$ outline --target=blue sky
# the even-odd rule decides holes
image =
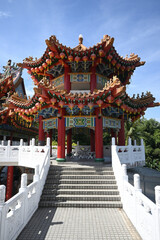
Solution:
[[[136,69],[131,79],[131,83],[127,89],[127,93],[131,96],[135,93],[140,93],[150,91],[156,99],[156,102],[160,102],[160,0],[136,0],[132,1],[124,0],[116,0],[112,1],[104,0],[95,1],[87,0],[37,0],[0,0],[0,72],[2,72],[2,66],[6,65],[6,62],[10,59],[15,62],[22,62],[25,57],[32,56],[38,58],[42,56],[46,48],[45,39],[47,39],[52,35],[56,35],[60,42],[68,46],[73,47],[78,44],[78,37],[81,32],[84,38],[84,45],[88,47],[92,46],[101,40],[105,34],[115,38],[114,47],[121,56],[132,53],[140,55],[142,61],[146,61],[145,65]],[[151,109],[148,109],[145,116],[147,119],[154,118],[160,122],[160,107]],[[28,74],[24,71],[23,76],[25,80],[26,89],[28,94],[32,96],[32,90],[34,86]]]

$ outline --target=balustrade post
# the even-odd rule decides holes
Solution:
[[[130,136],[128,139],[128,145],[132,145]]]
[[[145,145],[144,144],[143,139],[141,139],[141,146]]]
[[[10,155],[11,147],[10,149],[11,142],[12,141],[8,140],[7,149],[7,158],[11,157],[10,156]]]
[[[11,140],[8,140],[8,146],[11,146]]]
[[[37,182],[35,190],[36,192],[36,203],[38,209],[38,205],[41,193],[41,188],[44,187],[40,185],[43,184],[39,182],[40,180],[39,165],[36,165],[35,168],[35,173],[33,178],[33,182]]]
[[[35,146],[35,138],[32,138],[32,146]]]
[[[115,139],[116,138],[112,137],[112,145],[115,145]]]
[[[79,141],[77,141],[77,146],[75,148],[75,156],[78,156],[78,152],[80,151]]]
[[[27,186],[27,174],[25,173],[24,172],[21,176],[21,185],[19,191],[20,192],[24,192],[26,190]]]
[[[122,172],[123,180],[124,180],[128,181],[127,168],[127,166],[128,165],[124,164],[122,166]]]
[[[33,181],[39,181],[40,180],[39,169],[39,165],[36,165],[35,168],[35,173],[33,179]]]
[[[5,197],[6,187],[4,185],[0,185],[0,239],[2,240],[6,240],[4,239],[5,231],[5,222],[6,224],[5,217]]]
[[[156,211],[156,231],[155,236],[157,236],[157,239],[160,239],[160,186],[156,186],[155,189],[155,196],[156,208],[157,206]]]
[[[135,139],[134,142],[134,146],[138,145],[137,144]]]
[[[138,174],[134,174],[134,187],[133,202],[132,206],[133,208],[133,212],[134,216],[133,217],[133,223],[136,227],[137,226],[137,222],[138,220],[137,221],[138,214],[137,209],[138,211],[137,204],[137,197],[139,196],[137,196],[141,191],[142,193],[142,189],[140,187],[140,175]]]
[[[23,139],[20,139],[20,146],[23,146]]]
[[[122,164],[122,180],[121,187],[122,197],[125,202],[125,182],[128,182],[127,167],[127,165],[126,164]]]
[[[24,221],[23,219],[24,226],[26,225],[28,217],[28,198],[27,183],[27,174],[25,173],[24,172],[21,176],[21,185],[19,191],[19,193],[23,193],[22,203],[23,213],[23,217]]]
[[[142,190],[140,186],[140,175],[138,174],[134,174],[134,186],[136,191],[142,192]]]
[[[50,147],[50,138],[48,136],[47,139],[46,145],[49,147]]]
[[[19,152],[19,156],[18,154],[19,157],[18,162],[22,161],[21,160],[21,155],[23,158],[22,153],[22,149],[23,143],[23,139],[20,139]]]
[[[50,145],[50,141],[51,141],[50,137],[47,137],[46,146],[47,146],[49,150],[48,156],[50,159],[50,152],[51,150]]]
[[[128,147],[127,145],[128,151],[128,155],[129,163],[131,166],[135,164],[135,158],[134,160],[133,150],[132,141],[130,137],[128,139]]]
[[[4,146],[4,140],[2,140],[1,145]]]
[[[145,166],[145,148],[144,143],[142,138],[141,140],[141,151],[142,157],[141,158],[143,162],[142,162]]]

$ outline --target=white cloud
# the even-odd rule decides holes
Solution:
[[[4,18],[11,17],[11,14],[9,12],[1,11],[0,12],[0,18]]]

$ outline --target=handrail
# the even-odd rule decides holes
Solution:
[[[0,184],[0,240],[15,240],[26,225],[36,210],[37,210],[40,198],[47,175],[49,169],[50,161],[50,140],[51,139],[47,138],[47,145],[43,147],[44,152],[39,152],[43,159],[40,159],[40,165],[36,164],[32,164],[33,160],[32,161],[22,161],[21,157],[26,156],[25,153],[27,152],[20,151],[24,149],[21,143],[18,149],[20,149],[18,157],[18,163],[22,162],[28,166],[30,162],[30,167],[35,167],[35,172],[33,182],[27,186],[27,174],[22,174],[21,179],[21,186],[18,193],[9,200],[5,202],[5,186]],[[36,149],[42,149],[42,147],[38,147],[33,144],[30,150],[31,150],[27,156],[34,157],[36,153]],[[30,160],[32,159],[27,159]]]
[[[145,164],[145,150],[143,142],[143,139],[141,139],[141,145],[139,146],[136,145],[136,143],[135,141],[133,146],[131,143],[131,139],[129,137],[128,145],[126,146],[116,146],[115,143],[115,139],[113,138],[112,137],[112,141],[114,141],[112,144],[112,147],[114,144],[115,148],[115,152],[116,151],[121,164],[125,164],[128,166],[126,167],[140,166],[144,166]]]
[[[127,165],[122,163],[122,162],[117,151],[117,147],[115,144],[115,140],[116,139],[112,138],[112,165],[115,176],[120,194],[122,203],[123,204],[123,208],[129,218],[141,236],[143,240],[160,240],[160,186],[155,186],[155,194],[156,204],[154,203],[143,194],[140,185],[140,178],[139,174],[134,174],[134,187],[128,181],[127,169]],[[132,155],[129,156],[132,158]],[[119,147],[122,148],[124,147]]]

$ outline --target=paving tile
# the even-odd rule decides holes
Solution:
[[[115,239],[139,240],[141,239],[137,232],[127,217],[122,209],[110,208],[109,209],[105,208],[49,208],[39,208],[25,228],[16,240],[22,240],[26,239],[31,240],[49,240],[53,239],[60,240],[74,240],[78,239],[89,240],[112,239],[117,240]],[[34,225],[34,231],[32,230]],[[41,221],[38,220],[41,219]]]

